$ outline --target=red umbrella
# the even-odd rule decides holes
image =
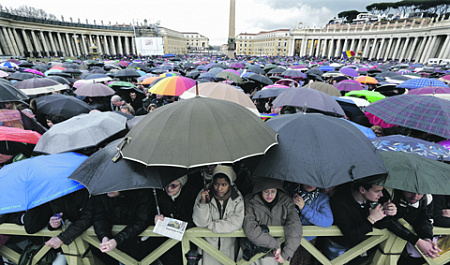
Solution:
[[[32,144],[36,144],[40,138],[41,136],[40,134],[34,131],[28,130],[24,130],[19,128],[11,127],[0,126],[0,141],[8,141],[26,143]]]

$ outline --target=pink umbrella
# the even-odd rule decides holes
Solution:
[[[9,74],[1,70],[0,71],[0,78],[1,78],[9,76]]]
[[[409,94],[414,94],[418,95],[431,94],[431,95],[438,94],[450,94],[450,88],[448,87],[447,87],[427,86],[425,87],[424,87],[416,89],[411,89],[409,92]]]
[[[240,69],[246,68],[245,67],[245,65],[241,63],[233,63],[232,64],[231,63],[229,67],[231,68]]]
[[[393,124],[387,123],[380,118],[368,112],[364,112],[365,116],[368,118],[370,123],[374,125],[378,125],[382,127],[383,128],[388,128],[398,126]]]
[[[23,70],[25,72],[27,72],[38,75],[45,76],[43,73],[35,69],[28,68]]]
[[[450,139],[445,140],[437,143],[439,144],[450,150]]]

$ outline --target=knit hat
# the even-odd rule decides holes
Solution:
[[[181,177],[176,180],[179,181],[182,187],[183,186],[186,184],[186,183],[188,179],[188,177],[189,176],[185,175]]]

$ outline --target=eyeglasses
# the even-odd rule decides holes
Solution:
[[[174,189],[178,188],[181,184],[170,184],[166,186],[166,189],[170,189],[168,188],[173,189]]]
[[[268,195],[269,194],[273,194],[273,195],[277,193],[277,190],[264,190],[263,193]]]

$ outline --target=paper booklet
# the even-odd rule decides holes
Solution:
[[[181,241],[185,231],[188,223],[183,221],[167,217],[164,217],[164,221],[158,220],[152,232],[162,235],[176,240]]]

